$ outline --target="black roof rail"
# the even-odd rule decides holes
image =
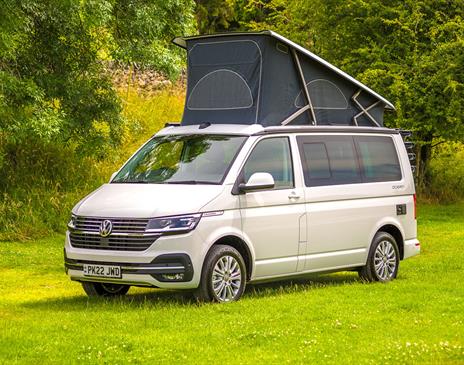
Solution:
[[[414,148],[415,144],[415,143],[410,141],[406,141],[404,142],[406,149],[408,149],[409,150]]]
[[[199,129],[204,129],[209,127],[210,125],[211,127],[211,123],[209,122],[204,122],[199,125]]]
[[[166,122],[164,126],[164,128],[169,127],[176,127],[180,126],[180,123],[178,122]]]
[[[397,128],[397,129],[403,138],[404,139],[408,138],[412,136],[412,131],[408,130],[403,130],[399,128]]]

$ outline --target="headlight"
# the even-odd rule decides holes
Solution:
[[[69,229],[75,229],[76,225],[76,217],[73,213],[71,216],[71,218],[67,226],[68,226]]]
[[[164,217],[156,218],[149,220],[147,227],[147,231],[151,232],[170,233],[183,233],[188,232],[194,229],[197,225],[201,217],[201,213],[195,214],[178,216]]]

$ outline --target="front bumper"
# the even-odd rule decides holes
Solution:
[[[102,277],[88,276],[83,276],[83,268],[84,264],[91,264],[117,266],[121,267],[122,278],[126,278],[125,280],[135,275],[139,275],[141,277],[149,275],[157,281],[165,283],[184,283],[192,280],[194,271],[190,257],[186,254],[169,254],[157,256],[151,263],[127,263],[100,261],[94,261],[73,259],[67,258],[65,253],[65,269],[68,274],[71,271],[76,272],[80,271],[82,276],[79,280],[84,281],[111,281],[115,280]],[[152,282],[140,283],[131,281],[131,285],[154,286]],[[113,282],[121,283],[124,279],[117,279]]]
[[[201,247],[203,241],[196,233],[192,232],[187,234],[159,238],[146,251],[115,251],[77,248],[70,245],[69,232],[66,236],[64,252],[65,269],[67,274],[72,280],[82,282],[82,281],[101,282],[173,289],[190,289],[198,287],[200,276],[203,251]],[[85,276],[83,270],[84,264],[108,265],[121,267],[121,278],[108,278],[96,276]]]

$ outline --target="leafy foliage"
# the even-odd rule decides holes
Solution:
[[[188,35],[195,32],[193,18],[193,0],[171,0],[167,1],[137,0],[128,1],[120,0],[113,5],[110,28],[114,41],[114,47],[111,53],[115,59],[127,62],[138,62],[147,67],[151,67],[163,72],[172,78],[177,77],[182,65],[182,50],[171,44],[171,40],[176,36],[184,34]]]
[[[175,35],[196,33],[195,21],[200,33],[231,31],[272,29],[305,46],[359,79],[395,103],[398,112],[387,116],[387,125],[413,130],[417,139],[420,183],[424,191],[448,201],[461,198],[463,162],[461,143],[464,139],[463,117],[464,47],[464,2],[447,0],[364,1],[360,0],[223,0],[0,0],[0,239],[10,236],[27,238],[62,229],[71,205],[107,178],[117,165],[166,120],[178,120],[182,109],[183,99],[180,90],[159,94],[149,100],[137,100],[127,91],[125,100],[120,99],[105,71],[105,61],[115,61],[155,69],[174,79],[183,66],[182,53],[169,43]],[[116,148],[121,141],[125,148]],[[432,152],[432,146],[439,145],[438,149]]]
[[[440,145],[433,149],[432,158],[430,162],[429,169],[431,183],[426,196],[427,200],[444,203],[459,201],[464,198],[464,143],[449,142]]]
[[[195,10],[199,33],[202,34],[208,34],[220,32],[237,30],[239,26],[238,17],[239,11],[236,0],[196,0],[196,10]]]
[[[0,0],[0,239],[7,237],[27,238],[63,229],[70,208],[84,195],[109,178],[116,162],[121,163],[120,156],[128,157],[125,148],[121,152],[115,148],[122,141],[131,143],[130,134],[140,133],[140,122],[133,115],[122,114],[122,103],[105,69],[105,62],[110,60],[128,63],[140,63],[164,72],[168,77],[175,77],[182,65],[180,54],[171,51],[170,39],[176,34],[190,32],[194,23],[192,0],[145,1],[141,0]],[[154,111],[147,119],[157,130],[159,121],[153,121],[151,117],[161,118],[170,115],[167,110]]]
[[[24,240],[49,235],[53,232],[63,232],[73,206],[88,193],[107,181],[113,172],[154,133],[161,128],[166,120],[179,120],[182,110],[184,96],[182,91],[177,88],[170,88],[159,92],[148,100],[132,92],[124,93],[123,106],[123,118],[132,121],[121,128],[121,137],[123,145],[113,149],[103,160],[95,156],[84,156],[78,153],[74,145],[65,145],[52,141],[48,142],[26,139],[20,144],[0,142],[0,166],[0,182],[4,186],[0,186],[0,241],[11,239]]]
[[[103,60],[116,60],[128,63],[140,62],[163,71],[172,78],[180,71],[181,57],[173,51],[169,43],[174,34],[187,32],[193,28],[193,2],[189,0],[150,1],[136,0],[126,1],[34,0],[26,2],[18,0],[2,0],[0,7],[0,78],[0,136],[5,143],[19,143],[25,139],[76,145],[83,153],[102,155],[106,147],[119,143],[123,121],[120,102],[111,82],[104,70]]]

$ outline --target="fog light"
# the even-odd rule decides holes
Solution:
[[[183,273],[179,273],[177,274],[163,274],[161,275],[164,280],[169,281],[181,281],[184,279],[184,275]]]

